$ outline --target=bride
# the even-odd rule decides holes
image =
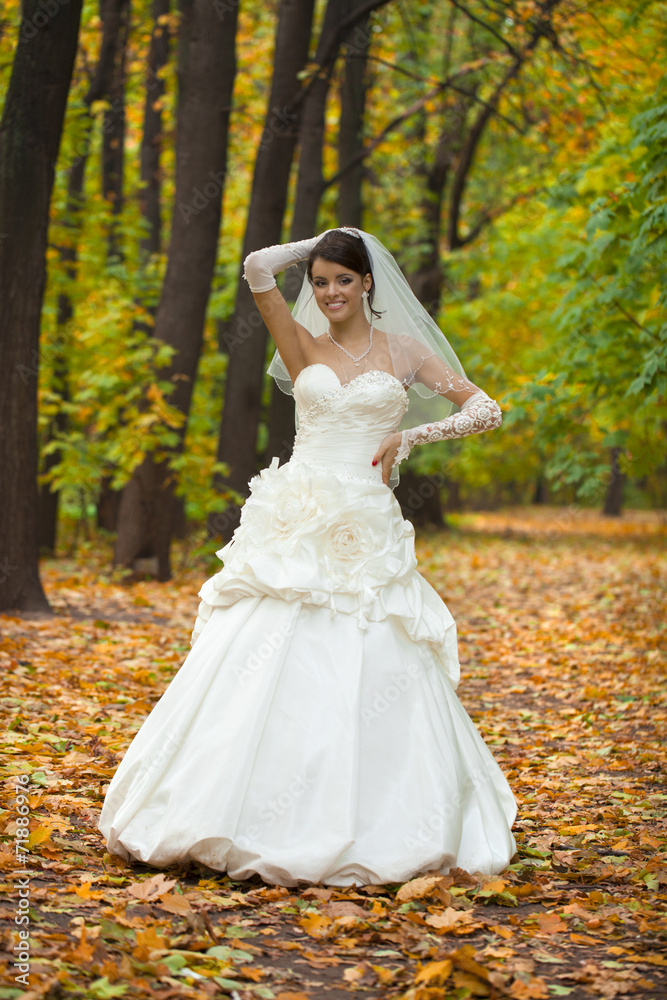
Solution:
[[[499,426],[503,417],[497,403],[468,379],[447,340],[415,298],[393,258],[376,238],[359,230],[335,228],[316,238],[255,251],[245,260],[245,276],[277,348],[269,370],[283,390],[294,394],[298,424],[292,460],[279,467],[277,458],[254,479],[234,538],[218,552],[224,567],[204,583],[189,655],[134,739],[108,787],[98,826],[112,852],[159,867],[194,859],[239,880],[258,874],[267,882],[290,886],[318,883],[339,886],[403,882],[425,871],[447,872],[452,866],[493,875],[505,869],[514,853],[515,800],[503,774],[456,696],[459,668],[455,620],[436,592],[416,570],[413,527],[404,519],[392,491],[399,463],[419,443],[463,436]],[[276,286],[275,274],[302,259],[308,260],[302,290],[292,313]],[[427,416],[427,422],[414,427],[414,413]]]

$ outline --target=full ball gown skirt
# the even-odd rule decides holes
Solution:
[[[338,886],[404,882],[423,871],[455,867],[491,874],[504,870],[516,848],[511,828],[517,807],[505,777],[455,694],[459,678],[456,625],[446,605],[416,569],[413,529],[371,459],[384,436],[396,429],[409,403],[403,387],[395,377],[375,370],[342,385],[331,368],[318,364],[304,368],[293,387],[300,421],[292,459],[280,468],[276,461],[254,478],[235,537],[219,553],[224,567],[204,583],[189,655],[129,747],[108,788],[98,825],[111,852],[159,867],[192,859],[241,880],[257,873],[266,881],[287,886],[315,882]]]

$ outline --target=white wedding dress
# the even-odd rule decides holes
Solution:
[[[402,882],[426,870],[458,868],[492,874],[504,870],[516,848],[511,829],[517,807],[505,777],[455,694],[459,673],[455,622],[443,601],[415,568],[414,531],[371,460],[384,436],[396,429],[409,403],[401,382],[387,373],[372,370],[343,385],[330,367],[314,363],[303,370],[293,385],[300,421],[292,459],[280,468],[276,459],[254,479],[234,539],[219,552],[225,567],[205,582],[189,655],[128,749],[108,789],[98,825],[111,851],[159,867],[193,858],[238,880],[258,873],[265,881],[289,886],[312,882],[339,886]]]

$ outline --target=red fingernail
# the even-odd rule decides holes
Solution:
[[[375,460],[373,460],[372,463],[373,466],[377,465],[377,461]]]

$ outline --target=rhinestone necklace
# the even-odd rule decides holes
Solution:
[[[357,368],[361,362],[371,351],[373,343],[373,323],[371,320],[369,335],[369,347],[360,356],[356,357],[336,341],[332,336],[329,328],[327,332],[329,338],[333,345],[346,354],[354,363]]]

